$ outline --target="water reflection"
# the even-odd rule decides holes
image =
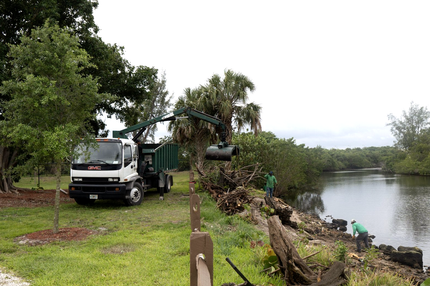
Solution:
[[[412,235],[415,242],[420,243],[426,243],[428,240],[427,234],[429,229],[430,219],[428,216],[428,210],[430,203],[430,178],[426,177],[408,176],[400,176],[397,181],[400,188],[401,199],[397,200],[396,207],[395,219],[400,228],[408,231]]]
[[[330,215],[336,218],[349,220],[353,218],[360,222],[368,229],[370,234],[376,235],[375,244],[389,244],[395,247],[401,246],[418,246],[424,251],[424,264],[430,265],[430,219],[428,215],[428,207],[430,203],[430,177],[392,175],[383,173],[378,169],[362,169],[364,170],[326,173],[321,177],[321,190],[299,193],[291,193],[285,200],[290,204],[306,212],[318,215],[322,218]]]
[[[319,215],[319,214],[324,212],[324,204],[322,199],[320,195],[316,193],[313,193],[307,192],[303,194],[299,194],[296,198],[290,205],[293,205],[294,207],[299,209],[307,213]]]

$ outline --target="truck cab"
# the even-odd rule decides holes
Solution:
[[[69,193],[70,197],[75,199],[78,204],[88,204],[93,202],[97,199],[116,199],[120,198],[128,200],[128,204],[139,204],[143,197],[142,179],[138,174],[138,160],[139,154],[137,144],[128,139],[114,139],[100,138],[96,140],[98,146],[85,148],[83,144],[78,146],[79,155],[72,160],[71,171],[71,183],[69,186]],[[133,188],[138,189],[132,192]]]
[[[160,193],[160,198],[163,198],[164,194],[169,192],[173,183],[173,177],[167,173],[170,171],[177,170],[178,162],[178,146],[175,144],[145,144],[135,143],[133,140],[121,138],[114,139],[102,138],[96,139],[97,145],[93,147],[85,147],[84,143],[76,147],[79,155],[73,158],[71,166],[71,182],[69,185],[69,194],[70,198],[74,198],[77,203],[85,205],[94,203],[98,199],[122,199],[127,206],[140,205],[144,196],[144,192],[152,188],[156,188]]]

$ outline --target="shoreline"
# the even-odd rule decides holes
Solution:
[[[351,234],[337,230],[326,228],[327,221],[322,220],[319,216],[305,213],[293,207],[293,212],[291,216],[291,221],[297,224],[301,223],[305,225],[303,231],[288,225],[283,225],[287,232],[294,240],[305,237],[313,244],[322,244],[329,248],[332,254],[334,251],[336,241],[341,241],[347,246],[350,257],[363,258],[365,254],[356,252],[356,243]],[[430,278],[430,272],[423,269],[414,268],[391,260],[389,255],[384,254],[380,250],[378,256],[369,264],[371,268],[382,273],[386,271],[395,275],[399,275],[405,279],[413,279],[421,283],[428,278]],[[254,219],[259,223],[255,226],[267,235],[269,234],[267,219],[261,217],[260,210],[260,206],[265,204],[264,199],[255,197],[251,206],[251,212]],[[359,271],[361,264],[360,260],[352,258],[348,261],[352,264],[348,265],[349,271]],[[370,245],[380,246],[369,241]]]

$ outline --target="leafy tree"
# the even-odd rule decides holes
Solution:
[[[95,115],[92,111],[98,102],[107,99],[106,95],[99,94],[97,81],[90,75],[84,75],[80,72],[85,68],[91,66],[88,54],[79,47],[78,38],[71,35],[67,29],[62,29],[55,25],[51,25],[47,22],[43,28],[34,29],[29,36],[22,36],[20,45],[11,45],[8,56],[12,58],[12,73],[13,79],[3,82],[1,93],[10,95],[11,99],[5,103],[5,120],[0,122],[0,128],[2,135],[8,138],[13,145],[22,145],[30,156],[25,165],[32,166],[44,161],[53,161],[55,165],[57,181],[55,201],[54,233],[58,232],[61,167],[63,161],[71,156],[73,148],[83,136],[89,138],[88,127],[89,119],[94,119]]]
[[[242,166],[247,166],[252,165],[258,163],[264,166],[269,163],[271,150],[270,149],[270,144],[276,140],[278,140],[277,138],[270,142],[267,141],[268,134],[274,134],[270,132],[263,131],[256,136],[252,132],[242,133],[234,133],[233,136],[232,143],[239,146],[240,150],[240,155],[234,163],[238,165],[237,167]]]
[[[135,67],[123,58],[123,47],[104,43],[97,35],[99,29],[94,21],[93,10],[97,8],[99,1],[77,0],[41,0],[37,1],[19,0],[5,0],[0,2],[0,26],[3,30],[0,34],[0,82],[11,79],[12,64],[7,56],[10,44],[15,45],[20,43],[21,35],[29,36],[32,29],[42,26],[48,19],[52,23],[56,23],[61,27],[68,27],[79,40],[81,48],[85,49],[90,56],[93,64],[82,69],[80,73],[84,75],[92,74],[94,78],[98,78],[100,84],[99,93],[109,93],[115,96],[98,103],[94,106],[93,113],[98,114],[117,115],[120,119],[127,118],[130,105],[141,105],[150,98],[150,90],[154,85],[157,78],[157,69],[143,66]],[[12,182],[13,177],[7,170],[20,164],[20,160],[23,150],[17,149],[17,146],[7,146],[7,142],[4,142],[4,138],[0,138],[0,192],[8,192],[14,189]],[[90,121],[92,132],[103,136],[107,135],[104,124],[101,120],[94,117]],[[0,96],[0,120],[4,120],[3,114],[7,102],[11,99],[11,95],[3,92]]]
[[[391,131],[396,140],[395,146],[401,149],[405,150],[409,150],[413,146],[421,132],[422,132],[428,129],[430,122],[429,123],[430,113],[426,107],[420,107],[412,102],[411,102],[408,112],[403,111],[401,118],[397,118],[391,114],[388,115],[388,118],[391,122],[386,125],[391,126]]]
[[[14,45],[19,44],[22,35],[29,35],[32,28],[43,25],[47,19],[58,22],[60,26],[68,26],[73,27],[77,35],[81,36],[87,36],[93,32],[96,33],[98,29],[94,22],[92,12],[98,5],[97,1],[77,0],[69,1],[63,0],[59,1],[45,0],[36,1],[20,0],[5,0],[0,2],[0,26],[2,30],[0,34],[0,86],[3,81],[8,80],[12,78],[12,65],[7,55],[9,51],[9,45]],[[14,166],[19,165],[21,160],[25,160],[23,156],[19,156],[23,151],[16,146],[7,146],[4,140],[6,138],[0,138],[0,192],[14,191],[13,180],[20,178],[7,170]],[[5,104],[11,99],[11,95],[7,93],[0,93],[0,120],[4,120]]]
[[[99,79],[100,88],[100,92],[115,95],[114,99],[101,102],[96,106],[94,112],[105,113],[109,118],[114,115],[128,126],[133,124],[139,120],[137,115],[142,115],[140,112],[142,107],[156,99],[154,93],[165,78],[157,82],[157,69],[144,66],[133,67],[128,61],[123,58],[123,48],[116,45],[105,44],[97,35],[84,39],[82,46],[92,57],[91,62],[95,64],[84,71]],[[105,126],[99,126],[101,122],[94,122],[93,126],[96,133]]]
[[[227,141],[231,142],[233,131],[233,123],[237,128],[239,132],[245,125],[249,125],[251,130],[257,135],[261,130],[261,106],[254,103],[247,103],[248,99],[248,92],[254,91],[255,87],[254,83],[249,78],[242,74],[234,72],[230,70],[226,70],[223,78],[216,74],[211,77],[203,88],[205,110],[210,114],[219,118],[226,126],[228,134],[227,135]]]
[[[417,175],[430,175],[430,130],[425,132],[421,132],[414,144],[409,150],[409,152],[400,160],[395,163],[393,168],[396,173],[408,174]]]
[[[323,164],[318,153],[321,151],[307,148],[303,145],[296,145],[293,138],[287,139],[283,139],[273,138],[273,133],[263,131],[256,136],[251,133],[234,134],[233,139],[233,143],[241,148],[241,154],[235,163],[245,166],[257,163],[261,164],[264,172],[274,171],[276,177],[278,182],[277,191],[277,195],[285,196],[289,189],[306,187],[315,183],[321,173]],[[256,183],[258,187],[262,187],[265,183],[265,179],[261,178]]]
[[[78,0],[41,0],[37,1],[19,0],[2,0],[0,4],[0,27],[2,27],[2,33],[0,33],[0,82],[11,78],[11,66],[6,56],[9,50],[8,44],[14,45],[19,44],[22,35],[30,35],[31,31],[34,27],[43,26],[46,20],[50,18],[52,22],[58,23],[60,27],[69,27],[74,30],[78,37],[82,38],[83,36],[87,37],[92,33],[98,33],[98,28],[95,24],[92,12],[98,5],[98,1]]]
[[[124,115],[120,117],[126,126],[131,126],[151,119],[162,115],[166,113],[171,104],[170,105],[171,96],[169,96],[169,93],[166,88],[166,77],[164,72],[161,76],[161,78],[156,81],[155,84],[151,84],[151,88],[149,92],[150,97],[146,98],[141,105],[136,103],[134,105],[125,107],[124,110]],[[156,123],[147,127],[146,128],[142,135],[141,141],[145,142],[149,139],[155,142],[155,133],[158,129]]]

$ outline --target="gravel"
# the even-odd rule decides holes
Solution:
[[[24,281],[20,278],[12,275],[12,274],[5,273],[5,271],[4,269],[0,269],[0,286],[28,286],[31,284],[29,283]]]

